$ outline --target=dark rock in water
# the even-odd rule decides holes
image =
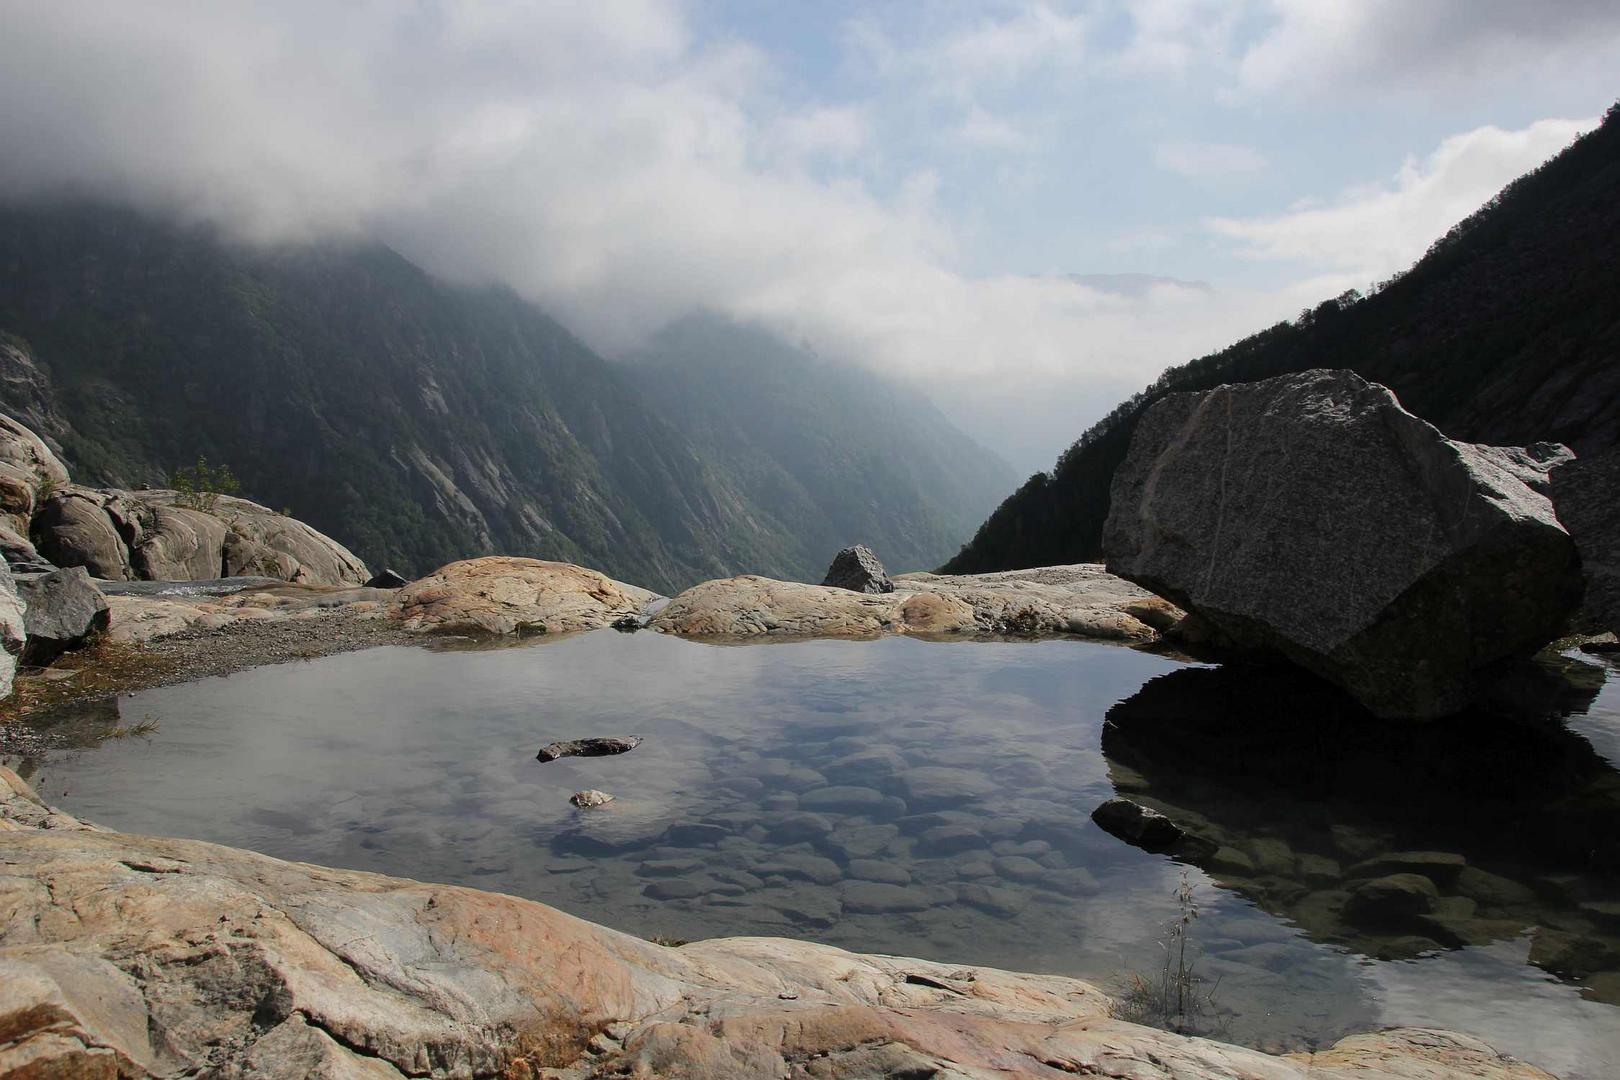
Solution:
[[[397,589],[409,584],[409,580],[391,568],[387,568],[374,575],[364,583],[365,587],[384,589]]]
[[[1103,543],[1110,571],[1153,590],[1196,615],[1227,645],[1242,653],[1286,658],[1346,688],[1374,712],[1384,717],[1433,717],[1456,712],[1471,699],[1479,671],[1504,658],[1527,655],[1564,632],[1583,589],[1574,543],[1553,512],[1546,472],[1571,458],[1567,448],[1546,443],[1522,449],[1459,444],[1401,408],[1391,392],[1348,371],[1317,370],[1203,392],[1168,395],[1144,414],[1113,484]]]
[[[1434,910],[1439,899],[1438,889],[1429,878],[1416,873],[1399,873],[1364,882],[1352,891],[1344,906],[1344,916],[1348,920],[1366,925],[1397,926]]]
[[[628,614],[619,617],[609,624],[612,629],[626,633],[633,633],[639,631],[644,625],[641,616]]]
[[[1585,611],[1602,630],[1620,631],[1620,450],[1594,456],[1584,457],[1560,464],[1551,471],[1552,497],[1559,517],[1579,551],[1586,586]]]
[[[625,753],[635,748],[643,740],[638,736],[622,737],[596,737],[554,742],[541,748],[536,756],[539,761],[548,762],[570,756],[605,756]]]
[[[1183,830],[1162,813],[1126,799],[1115,797],[1105,801],[1093,811],[1092,818],[1100,828],[1120,839],[1149,851],[1165,851],[1177,845],[1183,838]]]
[[[110,622],[110,610],[107,601],[82,566],[59,570],[17,583],[17,592],[26,604],[24,619],[27,636],[21,655],[23,664],[39,666],[47,665],[68,650],[79,647],[92,635],[105,630]]]
[[[834,587],[862,593],[888,593],[894,591],[894,586],[885,569],[872,551],[862,544],[842,549],[835,557],[823,582],[823,586]]]
[[[1620,653],[1620,638],[1611,632],[1580,642],[1578,647],[1582,652],[1594,655],[1606,655]]]

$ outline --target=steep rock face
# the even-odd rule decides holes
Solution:
[[[38,555],[29,539],[29,523],[43,496],[66,485],[69,480],[68,472],[54,453],[38,435],[11,417],[0,414],[0,553],[11,563],[37,561]],[[0,341],[0,349],[13,350],[11,346]]]
[[[1192,1080],[1224,1075],[1269,1080],[1354,1080],[1368,1075],[1429,1080],[1547,1080],[1547,1073],[1497,1053],[1477,1039],[1441,1032],[1400,1030],[1347,1038],[1325,1052],[1283,1058],[1112,1020],[1108,998],[1079,980],[863,954],[784,939],[716,939],[672,950],[516,898],[295,863],[193,841],[135,837],[97,829],[45,805],[9,770],[0,770],[0,1000],[0,1073],[47,1076],[251,1075],[265,1077],[536,1076],[558,1067],[579,1080],[629,1075],[720,1080],[950,1076],[979,1080],[1087,1075]]]
[[[10,695],[19,658],[23,650],[26,638],[24,605],[18,594],[14,577],[5,562],[0,560],[0,700]]]
[[[1585,609],[1606,630],[1620,633],[1620,450],[1615,450],[1561,464],[1551,471],[1553,498],[1559,518],[1572,536],[1580,555],[1586,584]]]
[[[1566,448],[1540,444],[1527,450],[1456,443],[1402,409],[1390,392],[1347,371],[1317,371],[1169,397],[1149,409],[1115,478],[1104,538],[1109,570],[1154,590],[1193,612],[1243,649],[1280,654],[1342,685],[1381,716],[1436,716],[1466,704],[1475,671],[1495,661],[1532,651],[1562,632],[1582,590],[1573,543],[1553,513],[1546,477],[1548,467],[1570,457]]]
[[[562,633],[602,628],[620,618],[637,615],[657,594],[613,580],[593,570],[571,564],[494,556],[453,563],[392,593],[388,612],[407,629],[420,632],[502,634]]]
[[[371,576],[362,562],[342,545],[309,526],[249,500],[220,495],[207,509],[179,505],[177,492],[162,490],[129,491],[92,489],[75,485],[51,494],[35,517],[33,529],[41,554],[59,566],[83,566],[95,577],[112,580],[201,580],[237,576],[262,576],[309,584],[360,584]]]

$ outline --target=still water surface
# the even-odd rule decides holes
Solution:
[[[1129,971],[1152,972],[1183,868],[1196,885],[1198,970],[1214,983],[1221,1036],[1273,1049],[1321,1045],[1346,1032],[1393,1024],[1462,1029],[1571,1079],[1620,1073],[1620,900],[1602,857],[1574,844],[1503,846],[1503,822],[1435,811],[1478,796],[1476,780],[1510,789],[1516,833],[1570,836],[1620,817],[1620,695],[1603,685],[1603,668],[1582,668],[1587,686],[1549,719],[1510,732],[1448,772],[1421,764],[1448,753],[1437,735],[1398,747],[1286,746],[1287,735],[1232,750],[1267,764],[1236,782],[1218,744],[1179,747],[1152,720],[1221,700],[1228,724],[1252,708],[1213,672],[1145,653],[1083,642],[931,643],[903,638],[740,647],[697,644],[649,633],[597,633],[486,652],[382,648],[152,690],[55,719],[86,731],[155,718],[157,734],[17,763],[47,798],[84,817],[127,831],[196,837],[292,858],[520,894],[635,934],[684,939],[737,934],[798,935],[857,949],[1081,976],[1115,990]],[[1443,920],[1367,933],[1340,918],[1351,867],[1392,853],[1391,871],[1416,863],[1446,895]],[[1118,790],[1164,807],[1214,840],[1189,864],[1134,849],[1094,827],[1089,811]],[[626,756],[538,763],[534,752],[554,738],[637,733],[646,741]],[[1133,740],[1103,729],[1105,713],[1149,715]],[[588,787],[618,796],[606,809],[577,811],[567,796]],[[1355,775],[1317,776],[1322,759],[1356,761]]]

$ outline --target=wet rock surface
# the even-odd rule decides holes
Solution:
[[[1552,495],[1559,518],[1573,539],[1579,551],[1586,584],[1585,609],[1598,628],[1612,632],[1620,630],[1620,452],[1611,451],[1601,455],[1580,458],[1561,464],[1551,471]]]
[[[643,740],[638,736],[609,736],[605,737],[593,737],[553,742],[541,747],[536,756],[540,762],[551,762],[560,758],[578,756],[587,757],[608,756],[626,753],[640,745]]]
[[[1107,997],[1078,980],[861,954],[778,938],[718,939],[667,949],[514,897],[293,863],[209,844],[100,832],[44,805],[8,770],[0,769],[0,896],[14,915],[0,929],[0,1071],[137,1077],[211,1071],[267,1076],[532,1075],[748,1078],[789,1075],[833,1077],[1147,1075],[1173,1080],[1244,1075],[1279,1080],[1341,1080],[1370,1075],[1540,1080],[1548,1075],[1466,1037],[1416,1028],[1353,1036],[1320,1053],[1279,1057],[1112,1020]],[[934,895],[927,889],[851,884],[856,899],[900,914]]]
[[[1220,882],[1320,940],[1380,959],[1406,959],[1437,951],[1531,938],[1530,962],[1578,986],[1592,999],[1620,1004],[1620,929],[1581,903],[1620,892],[1620,775],[1580,736],[1545,715],[1577,712],[1595,691],[1585,662],[1560,660],[1537,666],[1544,703],[1485,715],[1470,713],[1423,725],[1377,721],[1341,691],[1302,672],[1188,668],[1155,679],[1109,712],[1102,742],[1116,788],[1166,816],[1198,843],[1177,850]]]
[[[1476,693],[1478,672],[1502,659],[1528,655],[1563,632],[1583,589],[1574,545],[1553,511],[1547,470],[1572,456],[1563,446],[1492,447],[1454,442],[1403,409],[1388,390],[1350,372],[1319,370],[1200,392],[1168,395],[1145,413],[1114,481],[1103,541],[1110,570],[1180,604],[1229,647],[1288,659],[1340,684],[1381,717],[1430,717],[1456,712]]]

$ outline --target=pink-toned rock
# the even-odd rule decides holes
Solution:
[[[1284,1058],[1113,1020],[1109,999],[1087,983],[1065,978],[858,953],[774,937],[719,939],[668,949],[514,897],[295,863],[200,842],[133,836],[98,830],[49,809],[10,771],[0,767],[0,1075],[111,1078],[205,1074],[267,1077],[536,1076],[744,1079],[932,1075],[988,1080],[1079,1075],[1186,1080],[1220,1077],[1253,1080],[1547,1080],[1546,1073],[1497,1054],[1478,1040],[1438,1032],[1396,1031],[1353,1037],[1320,1054]]]
[[[565,633],[606,627],[618,618],[637,615],[657,594],[607,578],[598,572],[572,564],[513,557],[491,556],[452,563],[392,593],[388,610],[408,631],[493,634]]]

